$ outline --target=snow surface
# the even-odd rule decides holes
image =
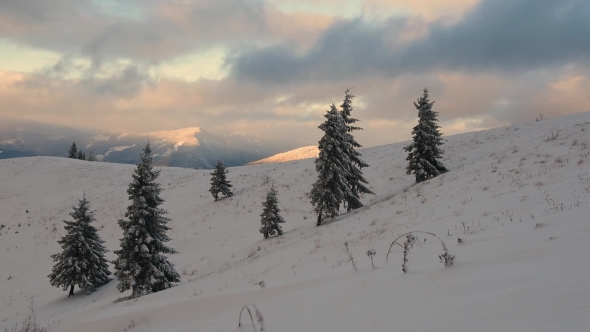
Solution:
[[[319,151],[317,146],[307,146],[296,149],[282,153],[277,154],[260,160],[249,163],[248,165],[252,165],[270,163],[280,163],[284,162],[300,160],[304,159],[315,158],[319,155]]]
[[[117,146],[109,148],[104,154],[105,155],[96,155],[97,160],[102,160],[110,154],[114,152],[118,152],[123,151],[127,149],[135,147],[135,144],[127,146]]]
[[[94,143],[101,141],[106,141],[110,140],[110,136],[100,134],[95,136],[94,136],[90,139],[90,143],[86,145],[86,149],[87,149],[91,148]]]
[[[234,196],[214,202],[209,192],[210,171],[162,167],[163,206],[171,218],[170,245],[181,253],[171,256],[184,281],[174,288],[134,300],[112,303],[128,293],[118,294],[115,280],[88,296],[77,289],[74,298],[67,298],[67,292],[50,286],[47,276],[53,263],[48,255],[59,251],[58,239],[64,234],[62,221],[85,191],[96,214],[96,226],[110,251],[106,256],[113,260],[122,232],[116,224],[128,204],[126,191],[133,169],[132,165],[93,163],[65,158],[39,157],[0,160],[0,223],[6,225],[0,231],[0,330],[12,327],[28,315],[28,306],[33,300],[37,321],[52,331],[93,332],[116,331],[252,331],[249,321],[237,329],[239,309],[245,304],[256,303],[264,316],[266,331],[364,331],[523,332],[587,331],[590,324],[590,222],[590,112],[538,122],[447,137],[445,161],[451,172],[418,185],[405,172],[404,143],[360,150],[371,167],[363,169],[376,195],[362,197],[366,207],[338,217],[334,222],[317,228],[307,194],[316,176],[312,159],[281,163],[229,168],[228,178],[234,186]],[[440,244],[433,238],[412,250],[406,275],[401,272],[402,249],[395,245],[387,263],[384,258],[392,239],[412,229],[437,233],[456,257],[454,266],[446,268],[439,262]],[[262,178],[268,173],[274,180],[285,220],[283,237],[264,240],[258,231],[265,189]],[[343,247],[347,241],[359,271],[354,272]],[[375,271],[365,253],[371,248],[376,249]],[[560,130],[556,140],[546,140],[551,131]]]
[[[9,145],[17,143],[20,140],[16,139],[8,139],[6,140],[2,140],[4,141],[0,142],[0,145]]]
[[[174,144],[178,146],[199,146],[200,144],[198,140],[195,135],[201,132],[201,129],[198,127],[190,127],[177,130],[161,131],[150,132],[142,134],[137,134],[149,137],[152,143],[156,143],[160,142],[162,144]]]

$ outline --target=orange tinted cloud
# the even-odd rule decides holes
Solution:
[[[367,9],[372,12],[386,11],[391,11],[395,9],[404,9],[415,15],[420,16],[430,21],[443,17],[455,19],[459,18],[464,13],[481,0],[364,0],[364,4]]]

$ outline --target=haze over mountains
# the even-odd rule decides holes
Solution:
[[[220,159],[228,166],[243,165],[285,151],[300,147],[303,143],[293,141],[235,134],[216,135],[198,127],[193,127],[176,130],[139,133],[110,133],[86,132],[74,129],[24,121],[13,121],[0,124],[0,159],[31,156],[66,156],[68,148],[75,141],[78,148],[84,150],[88,156],[91,150],[97,160],[106,162],[134,164],[138,161],[138,157],[148,138],[152,144],[155,164],[161,166],[211,168]]]

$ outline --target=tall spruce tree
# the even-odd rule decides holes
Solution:
[[[73,142],[68,151],[68,158],[72,158],[74,159],[78,158],[78,153],[77,148],[75,142]]]
[[[437,120],[438,113],[432,110],[434,101],[430,102],[429,98],[428,89],[425,88],[421,97],[414,104],[418,112],[419,122],[413,129],[412,133],[414,141],[403,149],[409,154],[406,159],[409,163],[406,169],[408,175],[414,174],[417,182],[422,182],[428,179],[435,177],[448,171],[440,159],[442,158],[443,151],[439,146],[443,145],[441,134],[439,131],[440,126],[437,124]]]
[[[362,128],[353,125],[359,120],[351,117],[351,113],[353,109],[352,103],[354,97],[348,88],[345,92],[345,98],[341,106],[341,114],[344,124],[343,128],[344,130],[343,135],[346,145],[343,151],[347,155],[350,162],[347,166],[348,170],[348,175],[346,179],[351,190],[345,196],[344,200],[347,212],[364,206],[360,200],[360,194],[375,194],[364,184],[369,184],[360,169],[370,166],[361,159],[361,154],[355,149],[362,147],[353,137],[352,132],[356,130],[362,130]]]
[[[170,229],[167,225],[170,219],[164,216],[168,212],[159,206],[165,201],[160,197],[161,189],[160,184],[156,182],[160,172],[153,169],[152,164],[151,148],[148,141],[141,155],[141,163],[137,165],[133,175],[133,180],[129,185],[127,192],[132,203],[128,207],[125,216],[129,220],[121,219],[117,222],[124,232],[124,236],[120,241],[120,250],[115,251],[117,258],[114,262],[116,271],[114,275],[118,277],[119,283],[117,287],[121,292],[131,289],[133,298],[167,289],[180,280],[180,276],[175,269],[173,264],[168,261],[166,254],[175,254],[177,251],[165,245],[170,239],[165,233]]]
[[[281,223],[285,223],[285,221],[279,213],[280,211],[278,204],[277,192],[273,184],[267,193],[265,202],[263,202],[263,212],[261,215],[261,221],[260,234],[261,232],[266,240],[270,236],[278,235],[282,235],[282,229],[280,225]]]
[[[210,192],[217,202],[219,196],[217,195],[221,192],[224,195],[230,197],[233,195],[230,188],[232,187],[231,182],[226,179],[226,174],[228,171],[225,167],[222,161],[218,161],[213,172],[209,174],[212,175],[211,183]]]
[[[51,285],[57,287],[62,287],[65,291],[69,286],[70,290],[68,297],[74,294],[74,289],[75,285],[82,289],[96,288],[109,282],[110,271],[108,269],[107,261],[103,255],[108,251],[103,245],[104,241],[99,236],[95,227],[90,224],[95,220],[92,210],[90,211],[88,199],[84,195],[78,206],[74,207],[70,215],[74,221],[64,221],[67,234],[58,242],[63,250],[61,253],[51,255],[55,263],[52,272],[49,276]]]
[[[318,127],[325,132],[318,145],[319,155],[315,161],[318,178],[313,185],[310,195],[315,211],[318,216],[316,225],[319,226],[327,218],[334,218],[337,214],[341,203],[345,197],[354,197],[347,182],[348,172],[348,165],[350,165],[350,160],[344,151],[347,147],[344,136],[344,121],[341,114],[333,103],[330,110],[324,116],[327,120]]]

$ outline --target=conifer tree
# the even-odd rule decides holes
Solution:
[[[226,179],[226,174],[228,171],[225,167],[222,161],[218,161],[213,172],[209,174],[212,175],[210,192],[217,202],[219,196],[217,195],[221,192],[224,195],[230,197],[233,195],[230,188],[232,187],[231,182]]]
[[[85,160],[86,158],[85,152],[83,150],[79,150],[77,155],[77,159],[81,160]]]
[[[360,200],[360,194],[364,193],[369,194],[375,194],[364,184],[369,184],[363,175],[361,169],[370,166],[361,159],[361,154],[355,149],[362,147],[353,137],[352,132],[356,130],[362,130],[362,128],[353,125],[359,120],[351,117],[351,113],[353,109],[352,102],[354,97],[348,88],[345,92],[345,98],[341,106],[341,114],[344,124],[343,128],[344,130],[343,135],[346,145],[343,151],[347,155],[350,162],[347,166],[348,170],[348,175],[346,179],[351,190],[349,194],[345,195],[344,201],[348,211],[363,207],[363,205]]]
[[[170,219],[164,216],[168,212],[159,206],[165,201],[160,197],[161,189],[160,184],[156,182],[160,172],[153,169],[152,163],[151,148],[148,141],[141,155],[141,163],[137,165],[133,175],[133,180],[129,185],[127,192],[131,203],[128,207],[125,215],[126,219],[121,219],[117,222],[124,232],[124,236],[120,241],[120,250],[115,251],[117,258],[114,262],[119,283],[117,287],[121,292],[131,289],[133,298],[167,289],[180,280],[180,276],[175,269],[173,264],[168,261],[166,254],[175,254],[177,251],[165,245],[170,239],[165,233],[170,229],[167,225]]]
[[[68,151],[68,158],[72,158],[74,159],[78,158],[78,153],[77,148],[75,142],[73,142]]]
[[[337,214],[341,203],[345,197],[354,197],[346,180],[349,175],[347,166],[351,164],[348,155],[343,151],[347,148],[344,139],[344,121],[341,114],[333,103],[330,110],[324,116],[327,120],[318,127],[325,132],[318,145],[319,155],[315,161],[318,178],[314,184],[310,194],[311,198],[311,202],[314,206],[315,211],[318,216],[316,225],[319,226],[327,218],[334,218]]]
[[[432,110],[434,102],[430,102],[429,98],[428,89],[425,88],[421,97],[414,104],[418,112],[419,122],[413,129],[412,133],[414,141],[403,149],[409,154],[406,159],[409,163],[406,169],[408,175],[414,174],[417,182],[421,182],[447,172],[448,170],[440,160],[442,157],[443,151],[439,146],[443,145],[441,134],[439,131],[440,126],[437,124],[437,120],[438,113]]]
[[[278,235],[282,235],[282,227],[278,224],[285,223],[285,220],[279,214],[280,210],[278,204],[277,192],[273,184],[267,193],[265,202],[263,202],[263,212],[261,215],[261,221],[260,234],[261,232],[266,240],[270,236]]]
[[[105,284],[110,281],[107,261],[103,255],[108,251],[103,245],[104,241],[99,236],[95,227],[91,224],[95,219],[92,212],[89,208],[89,202],[84,195],[78,206],[73,208],[73,212],[69,214],[73,219],[73,221],[64,221],[67,234],[58,242],[63,250],[61,253],[51,255],[55,263],[51,273],[48,277],[52,286],[61,287],[66,291],[69,286],[70,290],[68,297],[74,294],[74,289],[75,285],[82,289],[95,288]]]

